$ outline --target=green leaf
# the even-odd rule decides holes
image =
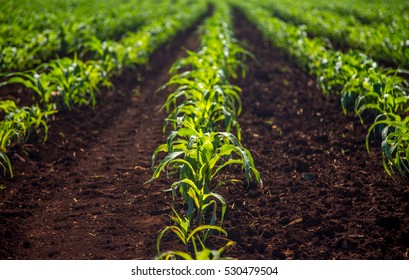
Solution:
[[[227,231],[222,228],[218,226],[212,225],[202,225],[197,227],[193,230],[190,233],[187,239],[187,241],[188,241],[194,237],[194,235],[201,231],[210,230],[214,230],[219,232],[225,235],[227,235]]]
[[[185,151],[175,151],[166,156],[160,163],[156,168],[152,176],[152,179],[157,179],[159,176],[161,171],[170,163],[179,156],[184,154],[187,152]]]

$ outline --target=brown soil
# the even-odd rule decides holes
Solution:
[[[237,18],[237,36],[260,62],[249,61],[247,77],[234,82],[244,90],[242,95],[244,111],[239,120],[243,130],[243,143],[253,154],[257,167],[263,176],[264,186],[227,186],[220,190],[229,206],[224,227],[237,245],[228,252],[229,256],[241,259],[408,259],[409,241],[409,196],[408,181],[397,175],[391,179],[383,171],[379,149],[374,148],[370,156],[365,149],[364,142],[366,130],[353,115],[344,116],[337,97],[323,95],[317,88],[312,78],[305,74],[279,50],[270,47],[255,29],[241,18]],[[5,259],[150,259],[155,256],[155,244],[158,233],[169,221],[171,197],[161,191],[170,186],[170,181],[161,179],[149,184],[144,184],[151,176],[150,159],[154,149],[166,139],[161,132],[165,114],[157,112],[166,97],[166,92],[153,93],[169,78],[167,71],[176,58],[185,55],[182,46],[196,50],[198,43],[195,34],[184,34],[156,53],[145,68],[127,72],[115,81],[116,88],[103,93],[95,110],[80,109],[58,115],[50,128],[50,138],[44,146],[37,143],[27,145],[28,155],[14,155],[15,179],[0,178],[0,184],[7,187],[0,195],[0,258]]]

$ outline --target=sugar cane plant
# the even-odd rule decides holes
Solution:
[[[231,13],[229,5],[223,2],[214,2],[215,10],[213,16],[207,19],[201,29],[201,47],[198,52],[188,52],[188,56],[177,61],[170,71],[173,75],[170,80],[164,87],[176,88],[169,96],[163,107],[167,110],[168,116],[165,121],[164,130],[170,125],[171,129],[167,141],[156,149],[152,157],[153,179],[158,178],[162,172],[176,172],[179,178],[170,187],[174,199],[179,191],[188,210],[181,216],[174,207],[173,225],[162,230],[157,239],[158,258],[163,259],[174,257],[189,259],[193,258],[190,253],[179,251],[161,252],[161,241],[165,233],[169,231],[173,232],[184,245],[193,252],[194,258],[199,259],[220,258],[225,249],[234,244],[229,240],[220,250],[211,250],[206,247],[206,241],[213,233],[227,233],[220,223],[224,220],[227,207],[224,198],[215,192],[222,183],[218,175],[228,166],[237,165],[242,166],[247,183],[254,179],[261,184],[260,175],[254,165],[254,161],[249,151],[243,147],[239,140],[241,133],[237,118],[241,110],[240,89],[230,83],[230,79],[236,77],[240,69],[245,73],[244,60],[250,54],[238,45],[232,34]],[[167,154],[156,166],[156,160],[159,153]],[[233,130],[240,136],[235,137]],[[217,210],[219,204],[222,210]]]

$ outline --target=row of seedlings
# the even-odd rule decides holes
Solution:
[[[0,12],[0,72],[7,72],[32,68],[59,56],[65,56],[77,53],[81,56],[81,52],[91,43],[96,40],[104,41],[117,39],[126,36],[126,32],[134,32],[152,19],[168,12],[171,7],[171,0],[162,0],[153,5],[148,1],[119,1],[115,0],[103,1],[90,1],[86,0],[76,1],[55,0],[49,1],[42,0],[32,1],[24,0],[19,2],[13,1],[7,1]],[[133,9],[137,3],[139,9]]]
[[[339,94],[344,111],[351,109],[358,115],[363,124],[364,120],[363,115],[372,115],[374,121],[368,128],[368,132],[366,140],[366,146],[369,153],[369,139],[373,132],[382,136],[381,148],[383,155],[383,165],[386,172],[391,176],[395,168],[405,177],[409,172],[409,115],[409,97],[407,91],[407,82],[399,75],[397,70],[380,68],[376,62],[363,53],[351,50],[346,53],[336,51],[329,47],[324,39],[316,38],[309,38],[307,33],[301,28],[284,22],[271,16],[269,12],[253,3],[245,3],[233,0],[234,2],[250,21],[255,24],[272,44],[283,49],[297,61],[299,65],[311,74],[315,75],[323,92]]]
[[[299,4],[302,9],[316,9],[320,10],[333,11],[346,17],[352,16],[364,24],[376,25],[385,23],[393,25],[397,21],[409,21],[409,11],[408,13],[409,3],[401,0],[380,1],[350,0],[340,2],[323,0],[306,0]],[[280,3],[284,1],[280,0]]]
[[[228,80],[236,78],[239,69],[244,70],[244,60],[250,54],[241,47],[233,37],[230,6],[223,2],[215,2],[213,15],[206,20],[201,28],[201,48],[196,52],[188,51],[188,56],[175,62],[170,71],[173,77],[163,86],[173,89],[162,108],[167,110],[168,116],[165,121],[164,129],[171,128],[165,144],[160,145],[155,151],[152,158],[153,175],[151,180],[157,179],[163,171],[168,174],[176,172],[178,177],[171,187],[173,200],[172,205],[173,213],[172,220],[173,224],[165,227],[160,233],[157,239],[158,259],[220,259],[227,248],[233,245],[233,241],[226,241],[216,250],[209,249],[206,243],[211,236],[228,234],[222,225],[227,207],[226,200],[215,191],[222,185],[238,180],[228,179],[221,173],[229,166],[236,165],[243,167],[247,182],[253,179],[262,184],[259,172],[255,169],[253,159],[249,151],[240,143],[241,133],[237,118],[241,110],[240,89]],[[162,251],[161,244],[163,237],[168,232],[174,233],[186,249],[167,251]],[[174,204],[179,192],[187,210],[178,209]],[[157,155],[165,153],[163,159],[157,164]]]
[[[3,119],[0,123],[0,167],[13,178],[12,164],[9,157],[9,153],[26,142],[31,133],[43,134],[44,142],[47,138],[48,124],[50,116],[61,110],[69,110],[74,106],[90,105],[94,106],[99,88],[111,86],[111,79],[113,75],[120,75],[123,67],[131,67],[147,63],[150,55],[161,45],[165,43],[178,33],[186,29],[199,19],[207,10],[206,1],[198,1],[188,6],[184,5],[187,0],[179,1],[177,13],[172,3],[167,10],[175,12],[152,20],[136,32],[129,34],[119,42],[94,40],[93,44],[89,44],[88,55],[91,60],[83,61],[75,55],[73,58],[65,57],[41,65],[35,69],[22,72],[14,72],[0,75],[5,80],[0,86],[10,84],[19,84],[35,93],[32,98],[37,103],[31,106],[19,106],[12,100],[0,100],[0,113]]]
[[[302,25],[305,31],[312,36],[324,36],[343,48],[350,48],[359,49],[375,59],[403,67],[409,67],[409,31],[407,27],[408,22],[396,7],[391,8],[396,14],[392,23],[385,23],[379,22],[368,24],[364,24],[351,15],[347,16],[340,14],[336,11],[328,11],[318,6],[312,1],[304,1],[301,6],[289,0],[273,1],[269,0],[257,1],[279,18],[297,25]]]

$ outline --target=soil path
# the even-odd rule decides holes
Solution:
[[[231,238],[237,242],[235,257],[249,259],[407,259],[409,250],[409,182],[397,174],[392,178],[387,175],[382,167],[379,143],[372,143],[372,154],[368,155],[364,143],[366,135],[366,129],[352,113],[344,116],[338,97],[324,95],[318,90],[313,77],[306,75],[281,51],[271,47],[254,27],[239,15],[236,19],[236,33],[247,49],[255,55],[260,63],[249,61],[247,77],[236,82],[243,90],[243,115],[239,118],[243,131],[243,143],[253,154],[257,166],[263,177],[264,189],[251,186],[246,189],[231,187],[226,191],[229,205],[235,205],[228,214],[227,228]]]

